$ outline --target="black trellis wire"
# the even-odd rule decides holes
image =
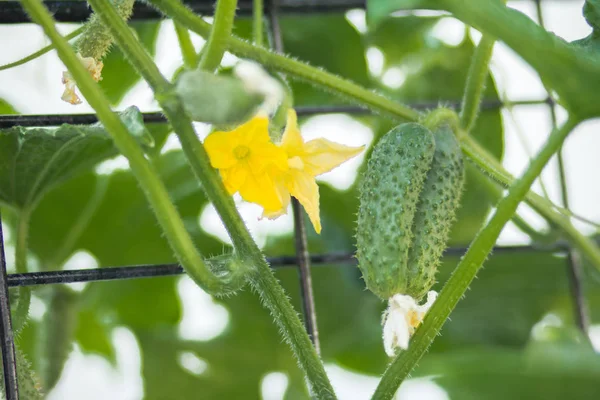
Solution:
[[[5,394],[7,400],[19,400],[15,354],[8,289],[10,287],[133,279],[180,275],[184,274],[183,268],[178,264],[144,265],[125,266],[75,270],[34,272],[22,274],[7,274],[2,225],[0,216],[0,348],[3,358]],[[302,210],[294,203],[294,220],[296,243],[296,255],[268,258],[271,267],[276,269],[294,267],[299,269],[301,291],[306,327],[317,350],[319,346],[310,272],[310,266],[336,265],[355,266],[356,261],[351,253],[309,254],[306,245],[306,235]],[[356,8],[364,8],[366,0],[266,0],[264,8],[269,18],[273,43],[276,51],[282,51],[283,47],[278,22],[278,15],[293,13],[306,14],[330,12],[342,12]],[[574,303],[580,326],[585,332],[587,316],[580,279],[581,270],[576,252],[565,241],[549,246],[502,246],[494,248],[494,254],[537,251],[557,253],[566,256]],[[0,115],[0,128],[19,126],[31,127],[52,126],[63,124],[89,124],[97,122],[95,114],[62,114],[58,115]],[[44,1],[58,22],[84,22],[92,12],[85,1],[78,0]],[[295,108],[299,116],[334,113],[347,113],[355,115],[370,114],[369,110],[358,106],[344,105],[301,107]],[[0,1],[0,24],[26,23],[31,21],[18,1]],[[482,110],[496,110],[506,106],[546,105],[551,109],[552,121],[555,125],[554,103],[551,97],[505,103],[499,100],[483,101]],[[136,2],[132,20],[160,19],[162,15],[145,3]],[[212,14],[215,0],[183,0],[195,13]],[[252,14],[252,0],[238,0],[238,15],[247,16]],[[167,122],[163,114],[159,112],[144,113],[144,121],[148,123],[162,123]],[[411,103],[415,109],[433,109],[441,102]],[[444,255],[461,256],[467,249],[463,247],[455,247],[447,250]],[[540,0],[524,0],[536,2],[538,19],[542,24]],[[445,105],[457,109],[461,103],[455,101],[441,101]],[[568,199],[563,198],[566,207]]]

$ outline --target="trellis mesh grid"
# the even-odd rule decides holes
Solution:
[[[161,277],[185,274],[183,268],[179,264],[135,265],[78,270],[33,272],[22,274],[7,274],[4,241],[0,214],[0,345],[3,361],[5,396],[7,400],[19,400],[14,341],[14,334],[12,330],[8,287],[14,287]],[[306,233],[302,209],[294,202],[294,232],[296,247],[296,255],[267,258],[272,268],[298,267],[305,326],[318,351],[319,350],[317,321],[312,294],[311,265],[336,264],[340,266],[353,266],[357,263],[352,254],[344,253],[310,255],[306,245]],[[307,14],[329,12],[344,12],[352,9],[365,7],[366,0],[266,0],[264,13],[270,20],[270,31],[276,51],[283,52],[283,45],[277,16],[284,13],[300,13]],[[567,242],[561,242],[552,246],[538,247],[534,245],[506,246],[494,247],[494,254],[535,251],[566,254],[566,265],[578,324],[585,329],[588,323],[584,308],[580,281],[581,267],[578,258]],[[0,129],[15,126],[51,126],[63,124],[90,124],[98,121],[94,114],[62,114],[58,115],[0,115]],[[85,1],[59,1],[44,1],[58,22],[84,22],[92,13]],[[552,126],[556,127],[556,116],[553,99],[548,98],[506,102],[495,100],[482,102],[482,110],[492,110],[510,106],[547,105],[550,111]],[[299,116],[306,116],[331,113],[368,114],[369,110],[357,106],[339,105],[296,107]],[[30,19],[18,1],[0,1],[0,24],[30,23]],[[159,19],[165,17],[147,4],[136,2],[132,20]],[[198,14],[212,14],[215,0],[184,0],[187,6]],[[238,15],[247,16],[252,14],[252,0],[238,0]],[[143,114],[145,122],[167,122],[161,112]],[[524,0],[535,4],[538,21],[543,24],[542,3],[554,0]],[[439,103],[433,101],[428,103],[413,103],[408,105],[418,109],[432,109]],[[446,250],[445,255],[462,255],[467,249],[463,247],[453,247]],[[460,101],[446,102],[447,106],[458,108]],[[562,171],[562,158],[559,153],[559,165]],[[568,199],[564,198],[563,203],[568,207]],[[567,2],[572,0],[555,0]]]

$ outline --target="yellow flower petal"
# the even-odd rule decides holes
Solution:
[[[286,152],[282,149],[269,142],[263,144],[251,147],[251,153],[248,159],[248,163],[252,173],[258,174],[263,173],[268,166],[272,165],[281,171],[284,171],[288,169],[288,165]]]
[[[304,153],[301,157],[304,164],[304,171],[314,176],[322,174],[331,170],[357,155],[364,150],[364,146],[357,147],[353,147],[340,144],[324,139],[316,139],[304,144]]]
[[[315,231],[319,234],[321,231],[319,204],[319,189],[314,177],[307,173],[295,170],[291,170],[288,175],[290,178],[286,183],[291,194],[298,199],[306,211],[314,227]]]
[[[286,150],[290,156],[298,155],[302,151],[304,144],[302,137],[297,125],[297,116],[295,110],[289,108],[288,113],[286,126],[281,141],[280,146]]]
[[[282,177],[280,178],[275,178],[274,181],[275,185],[275,189],[279,197],[282,201],[281,208],[272,210],[268,209],[263,210],[262,218],[267,218],[272,220],[277,218],[283,215],[287,214],[289,204],[291,199],[289,191],[286,186],[284,181]]]
[[[248,122],[235,129],[241,133],[240,139],[242,144],[244,144],[250,147],[270,142],[270,139],[268,131],[268,125],[269,121],[267,115],[260,114],[250,119]]]
[[[232,167],[232,168],[220,170],[223,182],[230,195],[236,193],[245,183],[248,177],[249,172],[247,167],[243,163],[239,163]]]
[[[239,190],[239,192],[243,199],[249,202],[255,203],[261,206],[266,210],[276,210],[281,209],[283,202],[278,192],[275,188],[275,184],[271,176],[266,173],[258,175],[248,174],[246,181]]]
[[[204,146],[209,156],[211,164],[214,168],[225,169],[232,167],[240,161],[234,157],[233,149],[237,144],[234,136],[233,138],[230,132],[217,131],[210,134],[204,141]]]

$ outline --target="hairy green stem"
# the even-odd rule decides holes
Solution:
[[[170,244],[182,265],[193,279],[202,284],[203,288],[209,292],[219,292],[224,289],[222,281],[212,274],[197,251],[176,209],[170,200],[166,189],[158,177],[157,171],[145,157],[139,145],[115,113],[111,109],[107,98],[80,61],[68,42],[57,32],[53,18],[40,0],[23,0],[22,4],[34,22],[42,26],[46,34],[54,44],[61,59],[71,73],[82,93],[96,112],[99,119],[108,131],[120,152],[129,160],[130,166],[154,211],[157,218]],[[114,21],[120,21],[125,27],[128,35],[132,34],[119,15],[115,13]]]
[[[206,44],[206,49],[200,62],[199,68],[211,72],[215,71],[219,66],[227,47],[227,43],[231,35],[237,4],[237,0],[218,0],[215,12],[214,20],[211,31]]]
[[[239,38],[233,36],[228,38],[227,46],[229,51],[238,56],[255,60],[268,68],[278,70],[304,80],[310,83],[319,85],[343,95],[378,112],[382,112],[394,117],[416,122],[420,116],[417,111],[393,101],[356,84],[320,69],[292,59],[264,48],[255,46]],[[176,20],[189,29],[206,38],[210,34],[211,26],[177,0],[148,0],[162,12]]]
[[[224,223],[239,255],[254,268],[248,272],[250,282],[260,295],[264,303],[274,316],[276,321],[299,361],[317,398],[322,399],[335,399],[333,389],[328,379],[323,366],[297,314],[294,310],[282,287],[278,283],[260,250],[256,245],[241,218],[231,197],[227,192],[218,173],[210,164],[209,158],[194,130],[190,119],[186,114],[179,98],[174,92],[172,86],[160,73],[152,60],[129,30],[123,20],[116,18],[116,12],[108,0],[90,0],[89,3],[111,30],[117,43],[134,67],[139,71],[155,92],[156,97],[179,138],[187,158],[194,172],[201,182],[208,197],[212,202]]]
[[[600,64],[597,57],[593,57],[589,51],[572,45],[561,38],[547,31],[524,14],[505,5],[503,1],[495,0],[423,0],[413,3],[419,8],[443,9],[450,12],[465,23],[506,43],[538,72],[545,83],[557,93],[563,104],[571,113],[581,118],[598,116],[600,112],[598,106],[600,79]]]
[[[190,69],[196,69],[199,59],[191,39],[190,34],[188,29],[182,26],[178,23],[174,21],[174,26],[185,66]]]
[[[97,60],[102,59],[109,50],[113,42],[112,36],[110,32],[98,17],[97,15],[93,14],[85,25],[85,30],[75,44],[76,51],[83,57],[91,57]],[[115,6],[118,12],[118,17],[127,20],[131,15],[133,10],[134,0],[115,0]]]
[[[15,249],[15,256],[16,272],[21,274],[29,272],[27,259],[28,241],[28,235],[31,212],[30,208],[24,208],[18,215]],[[19,332],[25,325],[28,317],[31,298],[31,288],[27,287],[20,287],[18,290],[18,300],[13,319],[13,328],[15,332]]]
[[[472,62],[470,66],[461,108],[460,119],[461,126],[465,131],[470,132],[473,127],[479,112],[482,96],[485,86],[485,82],[488,75],[489,63],[492,56],[493,48],[495,42],[493,38],[484,34],[474,53]]]
[[[0,66],[0,71],[6,70],[15,67],[22,65],[39,57],[45,54],[54,49],[54,45],[51,44],[21,59],[11,63]],[[81,34],[84,30],[86,26],[81,26],[70,33],[64,36],[65,40],[70,40],[76,37]]]
[[[264,45],[264,5],[263,0],[253,0],[253,41],[256,46],[261,47]]]
[[[463,296],[492,249],[502,229],[514,214],[519,204],[523,200],[532,184],[578,122],[574,120],[568,120],[562,127],[553,131],[548,140],[536,157],[534,158],[525,172],[509,189],[508,193],[498,204],[495,212],[484,228],[479,231],[468,250],[443,288],[440,294],[412,339],[408,350],[400,353],[388,367],[374,395],[372,400],[388,400],[393,398],[399,386],[427,350],[459,301]]]
[[[525,201],[537,212],[553,224],[561,229],[567,240],[583,254],[596,268],[600,270],[600,250],[596,244],[590,239],[577,230],[564,214],[574,217],[574,215],[550,202],[546,199],[535,193],[530,191],[525,197]],[[461,146],[465,154],[485,173],[491,178],[503,186],[507,188],[515,182],[515,178],[507,171],[503,167],[499,161],[498,161],[474,140],[471,137],[467,136],[461,139]]]

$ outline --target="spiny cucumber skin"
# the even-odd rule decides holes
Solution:
[[[113,36],[109,28],[105,26],[98,14],[93,13],[86,25],[85,29],[75,44],[75,48],[84,58],[89,57],[99,60],[103,58],[109,50],[114,40]],[[126,21],[130,18],[133,10],[134,0],[116,0],[114,3],[117,13]]]
[[[456,212],[459,206],[464,183],[465,172],[460,145],[453,132],[448,126],[444,125],[434,132],[436,147],[431,166],[421,193],[413,223],[413,239],[408,259],[408,286],[406,294],[410,295],[417,301],[421,300],[435,283],[435,275],[447,243]]]
[[[412,230],[413,220],[420,194],[434,155],[435,143],[433,133],[423,126],[415,123],[407,123],[394,128],[383,137],[375,147],[369,160],[360,190],[360,203],[358,215],[357,244],[357,257],[367,288],[381,298],[386,300],[397,293],[406,293],[408,285],[407,267],[409,247],[412,241]]]

